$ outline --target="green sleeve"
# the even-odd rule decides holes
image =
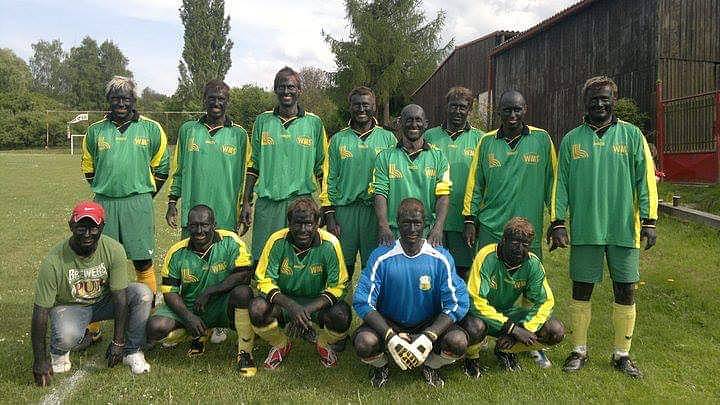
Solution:
[[[90,126],[82,142],[82,148],[81,167],[83,174],[94,173],[95,169],[94,168],[94,159],[96,152],[96,147],[94,126]]]
[[[109,253],[111,262],[108,271],[110,291],[118,291],[127,288],[129,282],[128,278],[127,263],[127,259],[126,254],[122,246],[118,244],[114,244],[109,248]]]
[[[259,170],[259,164],[261,141],[262,123],[262,119],[263,115],[261,114],[256,117],[253,127],[251,139],[251,153],[249,161],[247,165],[247,169],[253,169],[256,174]]]
[[[449,164],[444,154],[440,151],[438,151],[438,155],[437,166],[436,170],[437,172],[435,188],[435,195],[438,196],[450,195],[453,186],[452,182],[450,178],[450,169]]]
[[[569,147],[570,143],[568,136],[566,136],[561,143],[560,151],[558,161],[558,167],[556,179],[552,188],[551,211],[551,221],[560,220],[565,220],[568,206],[568,187],[570,163],[570,151]]]
[[[169,172],[170,167],[169,154],[167,146],[167,137],[162,127],[158,124],[153,122],[156,129],[153,138],[153,148],[154,154],[150,163],[150,165],[154,173],[162,175],[166,178]]]
[[[390,149],[384,149],[375,161],[375,166],[373,170],[372,180],[369,186],[368,191],[369,194],[384,195],[387,199],[389,192],[389,180],[387,172],[388,158]]]
[[[335,299],[341,299],[345,294],[348,281],[348,275],[341,247],[339,241],[333,238],[333,239],[327,243],[330,245],[325,254],[326,284],[325,292],[332,295]]]
[[[634,153],[635,169],[634,167],[636,194],[638,197],[638,204],[641,218],[658,219],[658,198],[654,162],[645,138],[638,128],[634,127],[638,141]]]
[[[549,209],[551,205],[552,197],[552,191],[557,174],[557,157],[552,140],[549,134],[546,133],[547,137],[547,152],[545,162],[546,160],[545,185],[545,199],[544,197],[545,206]]]
[[[173,155],[171,170],[172,175],[171,180],[169,194],[170,195],[178,197],[182,197],[182,183],[183,169],[184,155],[186,150],[187,134],[184,125],[179,129],[177,143]]]
[[[257,264],[255,275],[257,282],[257,287],[261,293],[266,294],[276,289],[279,289],[277,282],[280,264],[282,260],[282,248],[279,244],[272,240],[270,240],[265,245]]]
[[[49,258],[45,258],[45,259],[40,266],[38,276],[35,285],[35,297],[34,301],[35,305],[44,308],[52,308],[55,303],[58,290],[58,283],[56,274],[54,270],[54,266]]]
[[[339,162],[338,158],[339,150],[337,133],[331,140],[328,150],[328,173],[326,183],[327,183],[326,190],[326,198],[321,202],[323,206],[333,206],[338,197],[338,179],[339,167],[338,169]]]
[[[485,186],[485,176],[482,162],[483,144],[484,137],[482,137],[476,148],[471,164],[465,188],[465,192],[463,204],[463,216],[477,216],[477,215]]]
[[[327,135],[323,124],[320,118],[317,118],[318,124],[316,137],[315,148],[315,154],[314,173],[316,177],[320,176],[324,177],[328,175],[326,165],[328,143],[327,140]]]
[[[525,328],[532,332],[538,331],[549,318],[552,312],[554,305],[554,298],[546,278],[544,268],[539,260],[533,260],[531,263],[532,268],[530,276],[528,279],[525,291],[524,296],[531,304],[525,317],[522,321]]]
[[[471,267],[467,286],[471,304],[470,309],[471,313],[496,329],[500,329],[508,319],[504,314],[496,309],[493,304],[489,301],[488,296],[490,291],[491,269],[484,265],[485,259],[495,246],[487,246],[478,253]]]

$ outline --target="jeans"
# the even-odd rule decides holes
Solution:
[[[92,305],[61,305],[52,308],[50,312],[50,325],[51,329],[50,344],[50,353],[61,356],[80,344],[84,336],[85,331],[89,323],[114,318],[114,304],[110,293],[104,299]],[[150,313],[153,296],[149,288],[143,284],[131,282],[126,289],[127,294],[128,312],[125,334],[125,346],[124,351],[125,355],[131,354],[140,350],[145,343],[146,338],[145,333],[146,323]]]

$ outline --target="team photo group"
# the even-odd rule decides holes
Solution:
[[[88,127],[82,146],[81,170],[95,197],[71,207],[68,237],[48,251],[37,276],[31,326],[34,383],[49,386],[54,375],[72,370],[71,354],[102,340],[101,320],[113,320],[106,353],[107,367],[126,364],[135,375],[150,372],[154,352],[181,345],[189,356],[201,356],[209,342],[217,343],[237,334],[236,373],[256,378],[293,360],[292,347],[304,343],[314,345],[321,366],[334,367],[341,361],[366,365],[372,387],[385,387],[394,372],[416,369],[427,385],[443,387],[442,368],[457,362],[468,378],[478,378],[489,369],[480,352],[490,349],[502,370],[520,371],[518,355],[526,352],[539,368],[553,367],[545,349],[568,339],[571,349],[561,366],[564,372],[580,372],[590,359],[587,345],[593,287],[603,279],[605,265],[612,282],[612,352],[598,357],[629,377],[643,377],[639,366],[629,357],[636,316],[634,292],[639,275],[640,250],[655,245],[658,200],[654,164],[647,141],[637,127],[616,117],[617,85],[604,75],[580,83],[583,104],[576,127],[563,136],[557,152],[549,133],[523,120],[528,107],[522,93],[509,88],[496,98],[497,129],[484,134],[467,121],[477,95],[464,87],[452,87],[445,96],[446,121],[430,129],[422,105],[405,105],[392,129],[378,125],[375,93],[362,85],[348,93],[349,126],[327,135],[321,117],[303,109],[301,77],[287,66],[274,76],[275,109],[257,115],[250,134],[227,115],[231,88],[221,80],[209,80],[203,91],[205,114],[181,125],[174,149],[160,124],[140,114],[135,107],[137,95],[134,80],[116,75],[106,84],[107,115]],[[571,279],[571,297],[555,297],[543,266],[542,240],[553,250],[569,247],[569,263],[555,273]],[[155,262],[155,196],[161,192],[168,194],[165,223],[181,235],[159,264]],[[253,358],[256,340],[270,346],[265,360]],[[555,305],[567,307],[568,319],[553,317]]]

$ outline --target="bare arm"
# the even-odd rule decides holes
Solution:
[[[248,172],[245,179],[245,187],[243,197],[242,207],[240,215],[240,222],[238,225],[238,233],[241,237],[247,232],[252,222],[252,198],[254,190],[254,187],[258,177],[255,173]]]
[[[53,374],[47,352],[46,339],[47,326],[50,310],[34,304],[31,325],[31,338],[34,362],[32,367],[35,383],[43,387],[49,385]]]
[[[387,211],[387,200],[385,196],[380,194],[375,194],[374,201],[374,207],[378,222],[379,234],[378,243],[381,245],[388,245],[392,244],[394,237],[390,229]]]
[[[444,225],[446,220],[449,204],[449,196],[443,195],[437,198],[435,207],[436,217],[436,221],[428,236],[428,242],[434,246],[442,245],[443,237]]]

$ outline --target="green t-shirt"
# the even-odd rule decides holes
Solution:
[[[479,141],[484,134],[480,130],[468,126],[453,139],[447,130],[440,126],[427,130],[424,135],[428,143],[442,151],[449,163],[451,181],[454,186],[450,195],[450,203],[447,218],[444,229],[448,231],[462,232],[464,228],[462,211],[466,184],[472,160]]]
[[[549,319],[554,306],[554,297],[546,278],[543,266],[539,258],[531,253],[529,258],[512,275],[508,272],[504,263],[498,258],[496,250],[498,244],[491,244],[484,247],[477,253],[469,273],[467,285],[471,303],[470,308],[471,313],[499,329],[508,319],[505,313],[514,308],[519,297],[523,296],[531,304],[525,317],[521,322],[525,328],[532,332],[536,332]]]
[[[334,135],[331,139],[328,151],[329,173],[325,180],[326,184],[320,198],[322,206],[343,206],[359,202],[369,205],[373,204],[372,196],[368,194],[368,186],[372,178],[372,173],[377,155],[384,149],[395,147],[397,140],[393,133],[376,125],[367,135],[361,136],[349,127],[342,130]]]
[[[571,245],[612,245],[636,248],[640,247],[641,218],[657,219],[658,198],[656,186],[654,165],[646,139],[637,127],[629,123],[619,120],[600,137],[585,123],[572,130],[563,138],[559,152],[559,166],[552,207],[552,220],[566,219],[566,213],[569,209]]]
[[[297,255],[292,244],[289,239],[289,231],[287,227],[272,234],[265,245],[257,265],[255,274],[258,289],[266,295],[272,291],[278,289],[285,295],[293,297],[315,298],[324,293],[328,294],[337,299],[344,297],[348,276],[340,244],[335,236],[323,230],[318,230],[318,242],[300,259]]]
[[[35,304],[44,308],[51,308],[58,305],[91,305],[97,303],[112,291],[122,290],[128,286],[127,261],[125,251],[120,243],[105,235],[101,235],[94,253],[86,258],[78,256],[70,247],[68,239],[56,245],[45,258],[40,267],[38,277],[35,286]]]
[[[180,295],[187,308],[192,308],[198,296],[208,288],[221,283],[234,272],[236,267],[246,267],[251,265],[251,258],[245,245],[234,232],[225,230],[217,230],[210,251],[205,259],[188,247],[189,239],[185,239],[173,245],[166,255],[162,272],[161,293],[167,293],[174,292]]]
[[[187,226],[189,209],[199,204],[204,204],[213,209],[218,229],[234,230],[237,224],[238,205],[242,197],[246,164],[250,154],[248,134],[243,128],[228,121],[227,125],[211,134],[205,124],[197,119],[185,122],[180,128],[177,145],[174,152],[172,164],[172,176],[170,186],[170,195],[180,197],[181,209],[181,226]]]
[[[524,132],[514,149],[509,146],[505,139],[497,137],[497,130],[490,132],[481,139],[470,169],[464,200],[463,215],[476,217],[482,232],[488,232],[498,240],[502,237],[504,226],[512,217],[519,216],[527,218],[535,229],[535,238],[532,243],[533,249],[541,246],[543,231],[543,208],[550,205],[552,190],[557,164],[555,150],[549,134],[544,130],[526,125]]]
[[[327,170],[326,164],[327,142],[325,130],[322,121],[318,116],[301,110],[298,116],[286,121],[272,111],[267,111],[257,116],[253,129],[251,158],[248,164],[248,173],[259,176],[254,189],[259,198],[268,198],[275,201],[282,201],[297,195],[311,194],[319,188],[315,177],[325,177]]]
[[[137,120],[131,121],[126,130],[121,133],[112,121],[106,118],[89,126],[82,145],[83,151],[81,167],[84,174],[93,173],[92,188],[94,193],[108,197],[125,197],[135,194],[156,192],[154,173],[166,178],[169,171],[169,161],[166,135],[159,123],[140,115]]]

